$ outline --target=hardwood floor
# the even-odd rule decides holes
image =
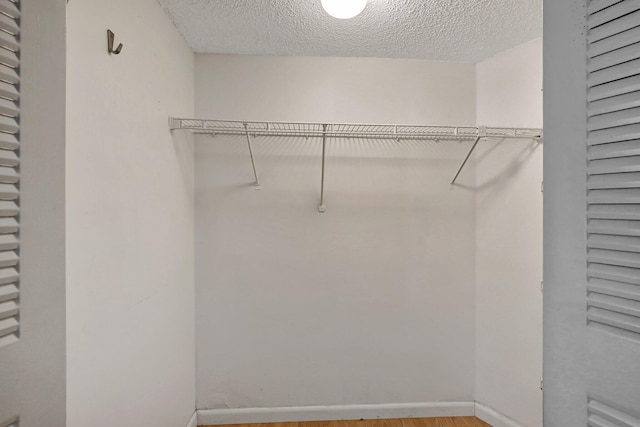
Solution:
[[[428,418],[394,419],[366,420],[358,421],[325,421],[303,422],[278,423],[264,424],[243,424],[224,426],[200,426],[203,427],[491,427],[490,425],[474,417],[449,417],[445,418]]]

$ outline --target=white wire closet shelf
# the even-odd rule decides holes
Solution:
[[[472,140],[478,137],[495,138],[540,138],[543,130],[532,128],[481,127],[457,126],[435,126],[413,125],[334,123],[277,122],[249,121],[237,121],[170,118],[170,130],[187,130],[197,133],[229,135],[244,135],[247,131],[253,136],[303,136],[359,138],[424,139]]]
[[[414,125],[380,124],[330,123],[249,121],[210,120],[204,119],[169,118],[169,127],[171,131],[180,130],[190,131],[196,134],[227,135],[242,135],[246,138],[255,180],[255,188],[260,189],[257,171],[252,146],[252,138],[263,136],[322,137],[322,166],[321,187],[319,211],[324,212],[324,184],[327,138],[358,138],[406,140],[463,141],[474,141],[471,148],[451,182],[453,186],[481,139],[525,139],[542,141],[543,133],[542,129],[532,128],[502,127],[436,126]]]

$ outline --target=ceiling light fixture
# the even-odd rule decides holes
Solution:
[[[321,0],[322,6],[328,14],[336,18],[343,19],[350,19],[360,14],[365,8],[367,4],[367,0]]]

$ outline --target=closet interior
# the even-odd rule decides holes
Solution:
[[[152,0],[99,2],[69,2],[67,9],[67,141],[66,146],[67,402],[69,427],[99,426],[118,418],[125,425],[181,426],[400,418],[477,417],[494,426],[542,426],[542,158],[544,139],[542,116],[542,38],[537,29],[490,48],[476,47],[484,39],[465,32],[465,40],[445,46],[423,36],[417,43],[355,55],[353,49],[380,47],[377,30],[396,23],[380,12],[386,2],[370,0],[360,17],[339,21],[323,12],[320,2],[181,2]],[[304,34],[284,45],[274,34],[288,25]],[[328,39],[304,31],[314,21]],[[113,54],[108,52],[106,28],[115,34]],[[316,43],[329,50],[297,51],[298,47]],[[208,51],[205,42],[215,39],[227,47]],[[372,43],[356,42],[366,27]],[[521,20],[501,32],[526,28]],[[526,8],[541,22],[536,5]],[[407,19],[432,19],[410,12]],[[301,14],[309,6],[313,16]]]

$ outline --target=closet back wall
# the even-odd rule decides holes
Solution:
[[[461,186],[451,191],[449,184],[471,143],[361,140],[330,140],[327,148],[326,214],[318,213],[321,142],[317,139],[256,138],[253,148],[263,189],[256,192],[245,138],[200,136],[196,144],[196,283],[197,405],[199,409],[458,401],[474,401],[474,286],[475,204],[473,163],[461,177]],[[438,124],[475,125],[475,65],[370,59],[233,56],[196,54],[196,115],[203,118],[291,121]]]

